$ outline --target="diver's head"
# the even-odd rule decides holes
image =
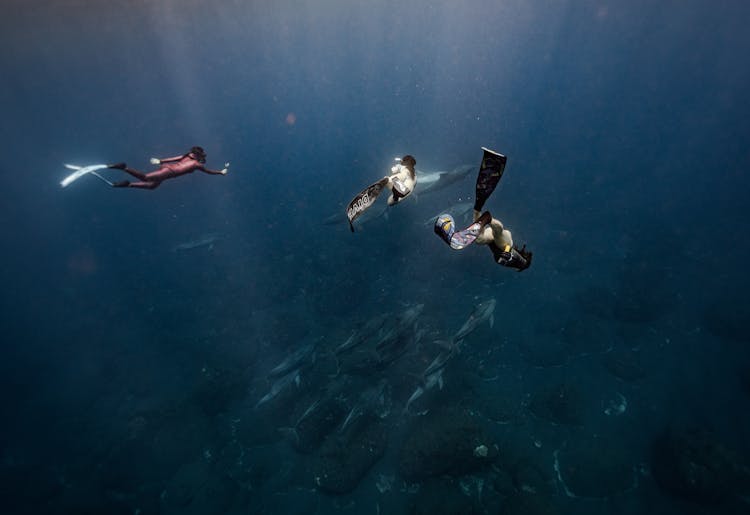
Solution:
[[[401,164],[410,170],[413,171],[416,164],[416,161],[414,157],[410,155],[405,155],[401,160]]]
[[[203,148],[199,146],[193,146],[188,153],[188,156],[192,156],[196,160],[201,163],[206,163],[206,154]]]
[[[437,217],[434,227],[434,232],[449,245],[451,241],[451,238],[455,231],[455,222],[453,218],[450,214],[442,214]]]

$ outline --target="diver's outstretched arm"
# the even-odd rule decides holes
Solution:
[[[201,166],[196,169],[203,171],[205,173],[213,175],[225,175],[228,173],[228,169],[231,163],[227,162],[222,170],[212,170],[205,167],[206,166]]]

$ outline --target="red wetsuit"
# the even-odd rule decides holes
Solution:
[[[155,189],[165,180],[170,179],[191,173],[197,170],[214,175],[221,175],[222,171],[212,170],[205,167],[205,165],[190,155],[182,155],[160,160],[160,168],[152,172],[145,173],[126,167],[124,171],[139,179],[140,182],[131,182],[127,186],[133,188]]]

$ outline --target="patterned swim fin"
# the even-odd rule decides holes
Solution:
[[[346,211],[351,231],[354,232],[353,221],[363,213],[367,209],[372,206],[379,195],[388,183],[388,178],[384,178],[371,185],[354,197],[352,201],[348,205]]]

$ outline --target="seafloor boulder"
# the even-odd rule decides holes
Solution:
[[[331,493],[341,494],[353,491],[370,469],[384,455],[387,445],[387,427],[382,421],[374,417],[370,417],[367,424],[360,424],[361,429],[345,438],[329,438],[321,449],[313,468],[314,481],[321,490]]]
[[[651,461],[653,476],[662,490],[674,496],[698,503],[712,505],[734,502],[740,496],[747,496],[750,492],[750,469],[742,464],[739,456],[706,432],[689,432],[667,431],[657,438],[652,447]]]
[[[399,467],[401,475],[406,479],[412,481],[442,475],[458,476],[470,473],[491,463],[498,455],[497,445],[485,432],[481,426],[478,419],[466,410],[455,408],[449,408],[430,413],[415,423],[401,450]]]

